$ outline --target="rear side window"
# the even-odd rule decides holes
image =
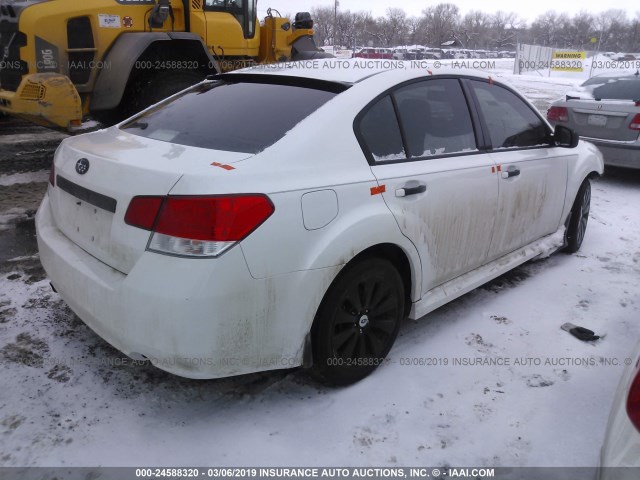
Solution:
[[[360,134],[373,158],[377,162],[400,160],[406,159],[402,138],[394,107],[390,97],[386,96],[373,105],[361,118],[359,128]]]
[[[144,137],[189,146],[226,151],[256,154],[277,142],[300,122],[338,94],[334,91],[298,86],[264,83],[232,83],[228,81],[218,81],[200,85],[180,95],[170,102],[153,109],[121,127],[127,132]]]
[[[416,158],[473,151],[477,149],[473,127],[468,107],[461,87],[458,81],[454,79],[435,79],[409,85],[398,90],[394,94],[397,104],[401,124],[405,133],[409,157]]]
[[[523,100],[513,93],[500,86],[478,81],[471,81],[470,83],[477,97],[483,117],[490,133],[491,142],[493,149],[520,147],[529,147],[549,144],[549,129],[543,121]]]

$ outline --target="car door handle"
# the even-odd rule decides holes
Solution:
[[[521,173],[522,172],[518,169],[512,169],[514,170],[510,170],[504,171],[502,173],[502,177],[503,179],[507,179],[519,176]]]
[[[419,186],[411,187],[404,187],[396,190],[396,197],[404,197],[412,195],[414,195],[426,192],[427,188],[426,185],[417,185]]]

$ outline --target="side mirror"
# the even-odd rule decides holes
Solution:
[[[555,146],[566,148],[574,148],[578,146],[579,140],[579,136],[576,132],[569,128],[561,125],[557,125],[554,131],[553,138]]]

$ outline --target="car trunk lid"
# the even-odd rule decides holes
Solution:
[[[69,239],[88,253],[118,271],[128,274],[147,247],[150,232],[127,225],[123,219],[132,198],[136,196],[167,195],[184,174],[202,174],[203,170],[214,176],[217,170],[223,171],[233,163],[252,156],[245,153],[225,152],[182,146],[129,134],[115,128],[68,139],[60,146],[55,158],[55,187],[50,189],[51,205],[56,225]]]
[[[640,108],[630,101],[609,101],[587,100],[570,100],[566,103],[570,113],[570,126],[579,134],[586,137],[620,141],[634,141],[638,139],[639,131],[628,128],[636,114],[640,113]]]

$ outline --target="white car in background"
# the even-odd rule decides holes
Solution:
[[[408,53],[408,49],[404,48],[398,48],[393,50],[393,59],[396,60],[404,60]]]
[[[629,356],[631,363],[625,370],[618,387],[614,400],[608,423],[605,439],[601,452],[600,465],[598,480],[637,480],[640,467],[640,344],[639,342],[633,354]]]
[[[300,69],[273,65],[215,77],[106,130],[65,139],[56,153],[49,188],[36,217],[40,259],[55,289],[86,324],[119,350],[136,359],[148,358],[160,368],[189,378],[212,378],[312,364],[320,377],[334,384],[352,383],[366,376],[386,359],[405,317],[418,318],[528,260],[564,247],[576,252],[584,238],[590,209],[590,178],[603,172],[602,158],[596,148],[561,126],[554,131],[539,112],[515,91],[483,73],[444,72],[432,76],[423,70],[372,70],[353,60],[350,68]]]

